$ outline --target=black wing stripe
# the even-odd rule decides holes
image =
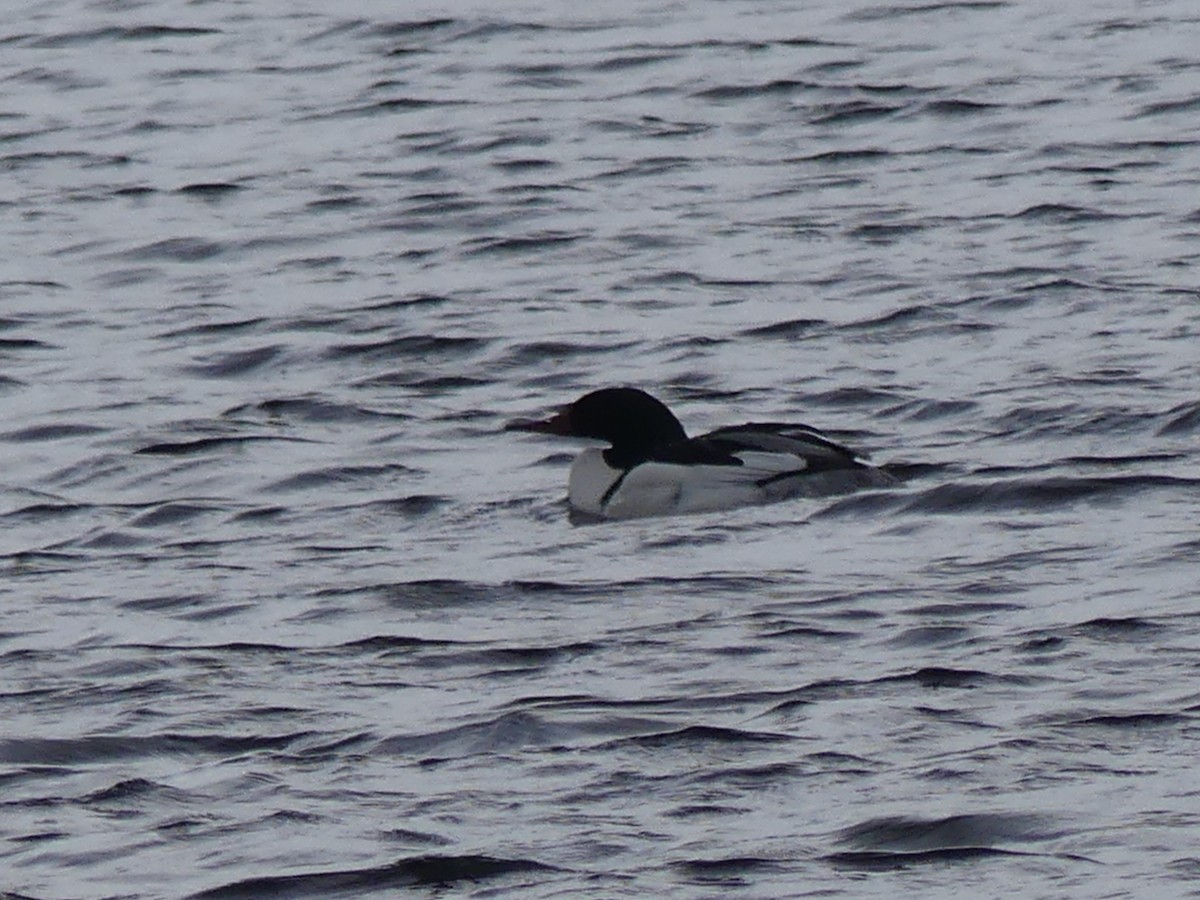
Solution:
[[[803,441],[837,455],[854,461],[859,455],[856,451],[832,440],[819,430],[800,423],[749,423],[744,425],[723,427],[704,436],[699,440],[710,439],[732,441],[736,442],[740,438],[747,443],[753,444],[756,440],[763,441]]]
[[[791,470],[774,474],[755,481],[755,485],[761,488],[766,487],[776,482],[797,476],[808,474],[812,471],[806,467],[801,469]]]
[[[617,477],[604,493],[600,499],[599,505],[602,509],[606,508],[611,499],[619,489],[631,470],[632,469],[626,469]]]

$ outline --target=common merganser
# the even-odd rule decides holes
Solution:
[[[829,439],[818,430],[803,424],[755,423],[723,428],[689,439],[681,423],[664,404],[639,388],[617,387],[590,392],[547,420],[521,420],[507,424],[507,430],[599,439],[612,445],[605,449],[589,448],[576,458],[569,473],[568,505],[590,516],[614,519],[720,510],[799,497],[824,496],[857,488],[895,484],[897,479],[866,463],[860,454]]]

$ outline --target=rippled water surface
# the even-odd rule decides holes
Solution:
[[[687,3],[385,5],[43,2],[12,9],[0,31],[0,195],[5,251],[0,267],[0,566],[0,889],[22,898],[387,896],[402,888],[475,897],[1179,896],[1200,876],[1199,475],[1200,16],[1191,2]],[[563,502],[571,449],[502,428],[606,384],[638,384],[665,398],[693,432],[754,419],[809,421],[905,474],[897,489],[678,518],[577,527]]]

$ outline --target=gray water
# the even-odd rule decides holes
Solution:
[[[99,3],[10,4],[0,38],[0,335],[3,471],[0,475],[0,888],[10,897],[313,897],[424,894],[483,897],[1144,897],[1193,895],[1200,871],[1199,476],[1200,18],[1193,3],[625,2],[586,5]],[[899,488],[715,514],[576,527],[563,501],[571,448],[502,428],[609,384],[637,384],[665,398],[692,432],[750,420],[804,420],[905,474]]]

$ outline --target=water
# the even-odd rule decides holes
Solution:
[[[10,9],[0,55],[0,155],[5,252],[0,270],[0,393],[3,403],[0,803],[0,887],[22,897],[386,896],[401,888],[479,897],[808,896],[1180,896],[1197,877],[1197,556],[1198,308],[1200,20],[1189,3],[692,3],[376,8],[331,13],[324,5],[47,3]],[[636,383],[666,398],[692,432],[752,419],[799,419],[828,430],[908,475],[899,489],[692,517],[573,527],[563,501],[570,449],[501,429],[605,384]]]

